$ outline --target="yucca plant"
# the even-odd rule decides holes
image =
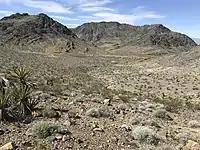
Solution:
[[[21,84],[17,85],[13,85],[12,90],[12,94],[13,98],[17,104],[19,104],[21,112],[22,110],[22,115],[30,114],[34,108],[37,104],[37,101],[35,99],[31,98],[32,90],[32,86],[30,85],[26,85]]]
[[[30,78],[31,71],[30,71],[23,67],[14,67],[12,70],[8,71],[7,77],[10,81],[14,82],[18,82],[25,85],[28,83],[29,76]]]

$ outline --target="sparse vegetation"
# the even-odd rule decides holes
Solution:
[[[97,118],[104,117],[110,117],[111,115],[108,109],[102,108],[93,108],[89,109],[86,113],[88,116]]]
[[[102,49],[97,48],[100,43],[91,45],[82,41],[79,43],[78,38],[73,39],[74,34],[65,27],[60,28],[60,24],[56,23],[43,14],[36,17],[36,23],[31,21],[33,17],[18,14],[13,21],[13,26],[18,28],[18,20],[20,24],[20,30],[9,31],[9,39],[3,40],[5,33],[0,40],[0,58],[0,76],[6,78],[9,82],[0,93],[0,140],[0,144],[8,143],[12,139],[19,149],[57,149],[61,150],[70,149],[132,149],[137,150],[182,149],[189,140],[193,140],[199,143],[200,135],[198,134],[199,126],[198,120],[199,116],[199,84],[199,64],[198,55],[194,52],[191,60],[191,51],[187,51],[187,57],[183,54],[179,59],[179,55],[174,55],[176,48],[163,50],[156,47],[151,47],[131,46],[132,40],[128,45],[124,47],[123,41],[115,43],[115,38],[112,42],[106,41],[107,47],[103,47],[104,43],[102,40]],[[3,32],[10,28],[10,22],[8,17],[9,25],[3,28]],[[168,47],[171,44],[167,42],[163,44]],[[25,31],[23,27],[26,29],[30,27],[30,32]],[[8,46],[4,45],[9,41],[12,43]],[[179,133],[184,133],[185,135],[178,137]],[[43,32],[38,35],[35,30]],[[177,52],[182,54],[181,47]],[[143,35],[146,36],[146,29],[145,28]],[[136,42],[143,43],[147,40],[141,41]],[[153,43],[158,45],[160,41],[156,42]],[[24,35],[20,34],[22,29]],[[7,22],[4,20],[3,26]],[[42,28],[37,29],[37,25]],[[67,37],[69,32],[70,38]],[[98,54],[93,53],[95,50]]]
[[[154,98],[153,101],[159,103],[164,104],[165,107],[167,111],[173,112],[177,112],[179,109],[183,108],[184,101],[182,99],[176,98],[169,97],[162,99],[158,98]]]
[[[133,130],[132,135],[132,136],[134,139],[139,141],[142,142],[149,144],[156,145],[158,144],[160,140],[158,136],[155,131],[149,128],[149,127],[142,126],[138,126]]]
[[[153,115],[158,118],[169,120],[173,120],[172,119],[168,112],[164,109],[159,109],[155,111]]]
[[[54,124],[47,122],[40,122],[36,124],[32,127],[33,132],[40,138],[47,138],[47,137],[52,135],[58,132],[58,126]]]

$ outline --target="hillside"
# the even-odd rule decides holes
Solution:
[[[2,18],[0,21],[0,34],[1,38],[0,41],[0,45],[4,47],[15,49],[34,51],[41,52],[62,52],[79,51],[83,51],[84,48],[91,47],[90,45],[83,41],[78,38],[77,37],[74,33],[65,26],[55,21],[51,18],[48,16],[44,14],[34,15],[30,15],[26,13],[23,14],[17,13],[10,16]]]
[[[134,26],[126,24],[121,24],[117,22],[102,22],[98,23],[86,23],[78,27],[73,30],[79,38],[92,42],[98,45],[107,44],[105,45],[110,45],[127,46],[125,45],[134,46],[145,46],[156,45],[163,48],[168,48],[185,47],[189,48],[197,45],[192,39],[187,36],[186,35],[174,32],[164,26],[160,24],[149,25],[139,26]]]

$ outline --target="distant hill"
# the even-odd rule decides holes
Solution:
[[[149,45],[157,46],[165,48],[175,48],[179,47],[190,48],[197,45],[194,41],[194,40],[189,37],[186,35],[180,33],[174,32],[169,29],[161,24],[157,24],[140,26],[134,26],[126,24],[121,24],[117,22],[101,22],[97,23],[91,22],[93,23],[86,23],[74,29],[73,28],[73,32],[80,38],[94,43],[99,46],[106,45],[117,45],[122,47],[127,45],[132,46],[151,46]]]
[[[17,13],[10,16],[2,18],[0,21],[0,46],[16,49],[33,51],[46,52],[61,52],[80,51],[84,51],[87,47],[90,48],[91,46],[87,43],[84,41],[80,39],[69,29],[65,26],[58,22],[54,20],[45,14],[34,15],[30,15],[26,13],[23,14]]]
[[[193,39],[196,43],[200,45],[200,38],[193,38]]]

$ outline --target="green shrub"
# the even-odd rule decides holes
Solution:
[[[34,133],[40,138],[47,138],[47,137],[52,135],[58,132],[58,126],[54,124],[46,122],[40,122],[36,124],[33,126],[33,133]]]

